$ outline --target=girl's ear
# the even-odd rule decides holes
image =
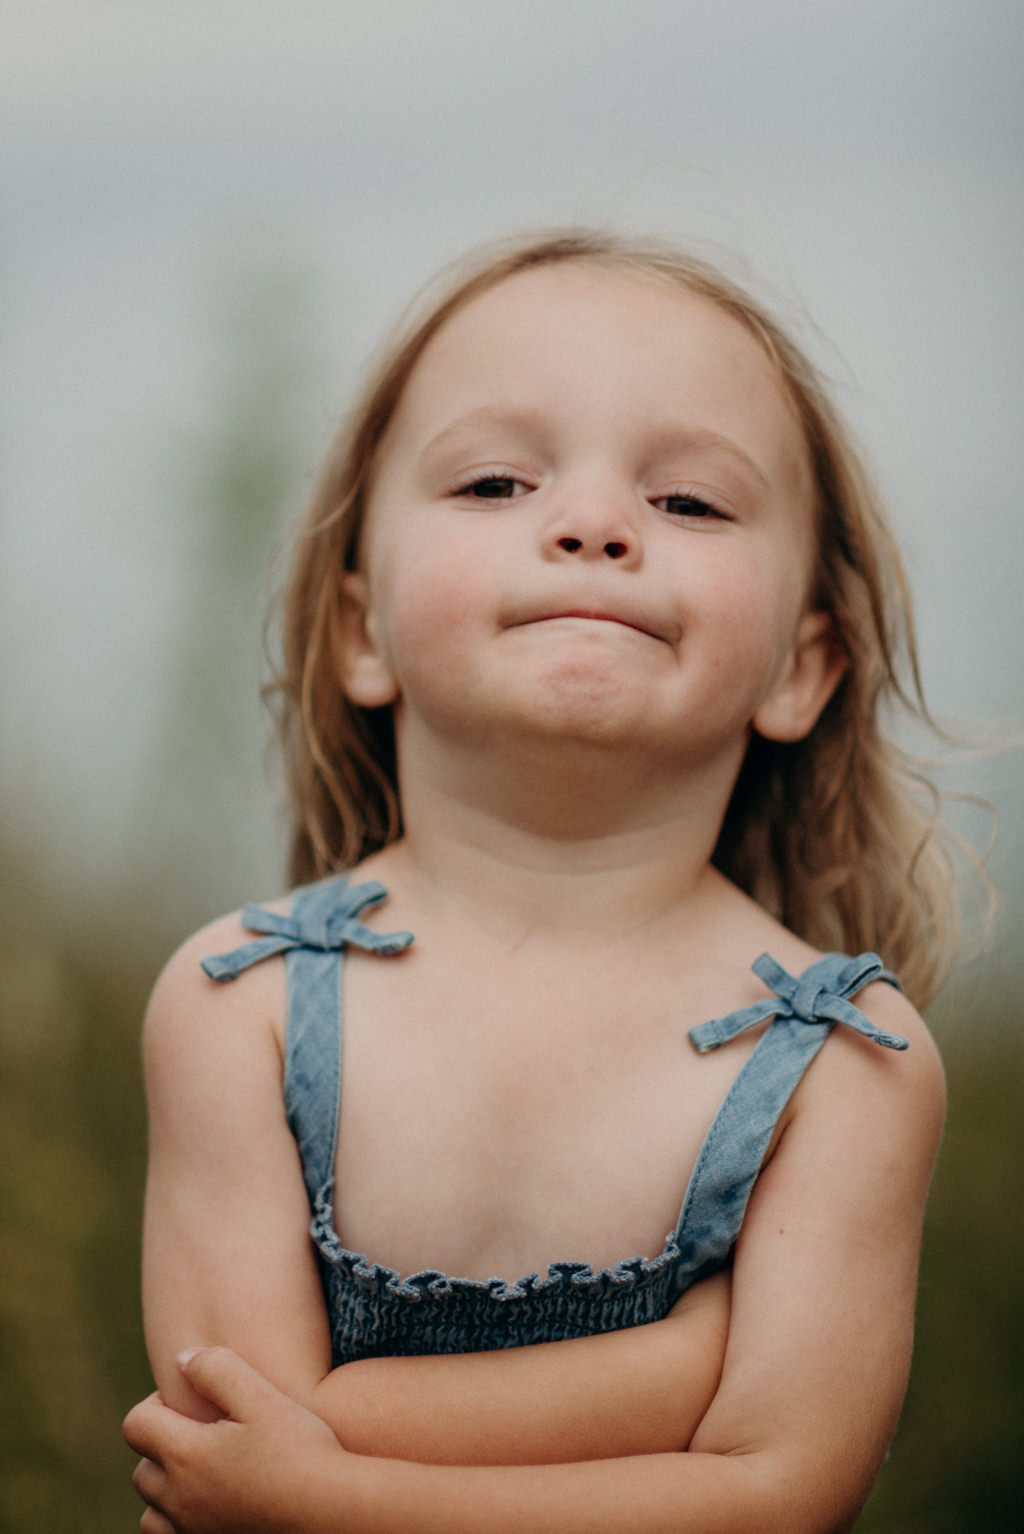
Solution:
[[[338,609],[333,635],[335,661],[345,694],[353,704],[369,708],[386,706],[396,701],[399,695],[398,684],[386,660],[377,646],[366,578],[358,572],[346,572],[342,579]]]
[[[812,730],[848,666],[848,656],[838,640],[830,614],[823,612],[809,612],[801,619],[788,666],[756,711],[752,723],[755,730],[765,738],[782,742],[794,742],[805,738]]]

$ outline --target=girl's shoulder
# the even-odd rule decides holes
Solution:
[[[945,1076],[940,1054],[927,1024],[911,1001],[890,979],[874,978],[844,998],[886,1039],[905,1042],[905,1048],[880,1047],[879,1040],[840,1023],[832,1028],[827,1047],[821,1051],[794,1094],[785,1118],[819,1124],[823,1144],[833,1143],[839,1130],[838,1119],[849,1118],[861,1145],[879,1137],[893,1153],[921,1159],[922,1170],[931,1166],[944,1122],[946,1102]],[[836,957],[834,971],[841,975],[845,961],[871,957],[854,953]],[[826,956],[811,951],[810,968]]]
[[[154,997],[166,991],[175,996],[182,989],[187,992],[208,990],[209,978],[203,968],[204,961],[241,948],[253,940],[254,930],[246,924],[246,913],[256,904],[259,910],[287,916],[291,908],[294,891],[270,900],[252,903],[217,918],[198,929],[175,950],[162,969],[154,987]]]
[[[269,1037],[280,1050],[282,1046],[286,1001],[283,961],[273,957],[238,974],[232,984],[216,983],[203,967],[205,961],[238,950],[253,941],[253,931],[245,925],[243,907],[218,918],[196,931],[173,953],[158,976],[147,1007],[143,1029],[143,1045],[147,1066],[160,1057],[174,1058],[183,1050],[195,1056],[210,1053],[237,1034],[254,1042]],[[290,910],[292,898],[291,894],[259,903],[262,910],[284,915]]]
[[[277,998],[283,994],[283,968],[281,954],[296,943],[288,940],[292,930],[290,919],[298,908],[305,913],[298,927],[315,931],[329,921],[338,922],[386,898],[384,888],[357,869],[349,873],[336,874],[268,900],[257,900],[208,923],[187,938],[167,961],[155,984],[149,1010],[158,1017],[184,1006],[225,1011],[240,1005],[249,1010],[262,992]]]
[[[873,978],[846,998],[882,1034],[906,1039],[906,1050],[883,1048],[848,1026],[835,1026],[828,1049],[823,1050],[794,1104],[839,1087],[841,1078],[845,1090],[865,1091],[880,1111],[887,1101],[894,1114],[915,1107],[926,1118],[941,1120],[945,1099],[944,1075],[939,1053],[925,1020],[902,990],[891,979]],[[749,967],[760,954],[767,953],[795,980],[824,971],[842,975],[847,961],[866,957],[855,952],[834,956],[832,965],[821,965],[828,956],[795,934],[740,891],[729,890],[731,946],[744,970],[742,1004],[753,1003],[765,996],[765,984]]]

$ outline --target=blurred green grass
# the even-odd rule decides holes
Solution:
[[[127,1404],[151,1388],[142,1342],[138,1290],[139,1227],[146,1141],[136,1037],[145,984],[138,974],[125,983],[124,951],[114,942],[75,952],[52,935],[60,929],[56,910],[53,923],[32,928],[8,912],[0,955],[0,1276],[0,1527],[12,1534],[90,1534],[137,1527],[136,1499],[128,1481],[130,1459],[117,1428]]]
[[[62,912],[24,904],[6,911],[0,961],[3,1014],[0,1048],[0,1525],[7,1534],[103,1534],[136,1528],[140,1509],[129,1482],[133,1458],[120,1439],[119,1419],[151,1386],[142,1340],[138,1293],[138,1256],[145,1131],[137,1042],[140,1015],[157,960],[129,951],[114,920],[72,943]],[[880,1480],[857,1527],[861,1534],[999,1534],[1020,1528],[1024,1486],[1021,1426],[1024,1421],[1024,1335],[1019,1297],[1024,1256],[1018,1199],[1024,1045],[1009,1002],[943,1028],[950,1092],[949,1120],[927,1220],[913,1376],[900,1428]]]

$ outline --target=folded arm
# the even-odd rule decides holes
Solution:
[[[345,1448],[361,1454],[443,1465],[516,1465],[566,1462],[685,1449],[711,1402],[719,1380],[728,1328],[730,1278],[723,1272],[690,1290],[664,1321],[597,1336],[486,1353],[366,1359],[335,1370],[313,1391],[310,1407],[330,1425]]]

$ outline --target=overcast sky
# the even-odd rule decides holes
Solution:
[[[304,275],[318,320],[310,351],[316,391],[303,442],[311,471],[363,357],[422,280],[468,245],[514,227],[582,220],[671,235],[709,249],[726,248],[753,271],[826,368],[881,471],[917,588],[926,684],[940,713],[1007,712],[1022,704],[1021,535],[1024,192],[1024,9],[1017,0],[730,0],[698,5],[682,0],[518,0],[502,5],[460,0],[315,0],[40,1],[0,5],[2,447],[0,672],[6,695],[0,769],[32,824],[68,839],[68,763],[77,778],[75,844],[86,859],[110,844],[123,807],[137,792],[146,735],[156,715],[161,656],[182,605],[181,477],[169,471],[169,452],[212,416],[210,348],[217,294],[265,267]],[[993,771],[994,795],[1010,798],[1005,767]]]

